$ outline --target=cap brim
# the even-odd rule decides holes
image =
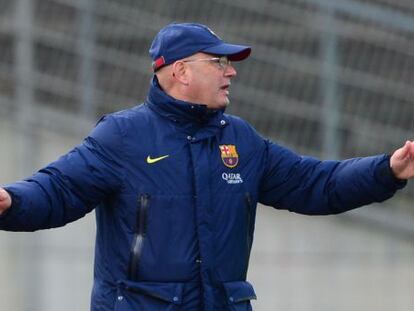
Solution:
[[[247,46],[230,44],[225,43],[221,43],[221,44],[208,48],[202,50],[202,53],[203,52],[216,55],[227,55],[230,61],[240,61],[245,59],[250,55],[251,51],[251,47]]]

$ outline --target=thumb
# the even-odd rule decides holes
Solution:
[[[0,188],[0,201],[2,201],[7,198],[7,194],[8,195],[6,191],[2,188]]]
[[[411,145],[410,141],[406,141],[405,145],[397,150],[396,151],[394,154],[395,158],[399,160],[402,160],[409,154],[410,150],[410,145]]]
[[[0,213],[6,209],[8,209],[11,205],[11,198],[8,192],[2,188],[0,188]]]

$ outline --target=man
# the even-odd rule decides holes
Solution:
[[[247,59],[251,47],[225,43],[208,28],[199,24],[170,24],[160,31],[152,43],[150,54],[153,60],[154,77],[145,103],[136,107],[105,116],[81,145],[26,180],[8,185],[0,193],[0,229],[14,231],[27,231],[62,226],[83,216],[96,207],[97,231],[95,258],[95,273],[91,310],[251,310],[250,300],[256,298],[253,287],[245,280],[253,237],[256,206],[257,202],[307,215],[336,214],[373,202],[379,202],[389,198],[414,175],[414,143],[408,142],[390,156],[383,155],[339,161],[323,161],[298,155],[259,136],[251,126],[239,118],[223,113],[229,102],[229,88],[236,71],[231,62]]]

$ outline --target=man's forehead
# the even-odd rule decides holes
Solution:
[[[185,58],[186,59],[200,58],[203,57],[203,58],[216,57],[217,55],[207,53],[203,52],[198,52],[194,54],[192,54],[192,55]]]

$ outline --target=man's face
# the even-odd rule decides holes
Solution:
[[[217,60],[218,56],[204,53],[197,53],[183,60],[188,69],[189,76],[188,93],[187,93],[189,101],[206,105],[211,109],[221,109],[226,107],[230,103],[229,94],[230,81],[237,73],[234,67],[230,64],[226,64],[222,61],[221,63]]]

